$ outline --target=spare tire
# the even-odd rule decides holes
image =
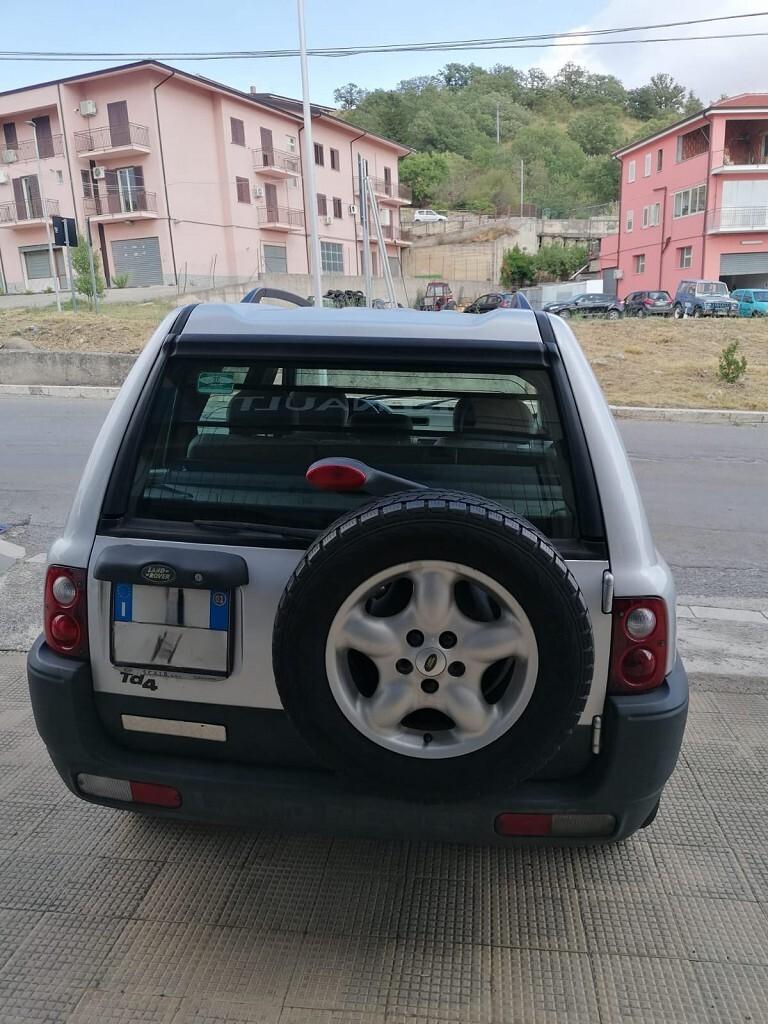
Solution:
[[[304,738],[327,766],[366,786],[414,800],[444,798],[485,787],[515,784],[532,775],[548,761],[572,732],[585,706],[593,671],[593,641],[588,609],[575,579],[550,543],[531,523],[490,501],[464,493],[427,490],[391,495],[357,510],[334,523],[307,551],[287,584],[277,612],[273,642],[274,673],[283,706]]]

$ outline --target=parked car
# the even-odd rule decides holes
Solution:
[[[414,211],[413,218],[413,223],[434,223],[448,220],[446,216],[438,213],[431,209],[418,209]]]
[[[764,289],[738,289],[731,292],[731,298],[739,303],[739,315],[746,317],[756,317],[768,315],[768,290]]]
[[[450,285],[446,282],[442,281],[429,281],[426,287],[424,297],[420,302],[418,308],[423,311],[431,311],[456,310],[456,305]]]
[[[554,313],[567,320],[574,315],[589,317],[603,317],[613,320],[620,318],[623,314],[623,303],[614,296],[597,293],[584,293],[567,300],[551,302],[543,306],[544,311]]]
[[[531,309],[530,304],[525,296],[519,292],[496,292],[480,296],[463,310],[467,313],[485,313],[500,308]]]
[[[280,830],[507,844],[524,835],[548,843],[612,843],[651,823],[679,752],[687,711],[687,678],[675,647],[675,591],[669,569],[654,547],[624,446],[604,397],[570,328],[558,318],[530,311],[444,318],[432,328],[417,311],[204,304],[169,313],[134,363],[89,456],[65,529],[51,547],[45,580],[44,631],[28,655],[28,677],[36,725],[66,786],[85,801],[185,821],[236,823]]]
[[[735,316],[739,314],[739,302],[731,298],[724,282],[703,280],[686,280],[679,283],[674,299],[673,316],[679,320],[686,315],[698,318],[709,316]]]
[[[624,313],[628,316],[633,315],[638,317],[655,316],[672,316],[673,304],[670,294],[666,291],[638,291],[630,294],[624,300]]]

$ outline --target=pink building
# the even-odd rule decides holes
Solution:
[[[242,92],[154,61],[141,62],[0,93],[0,287],[9,292],[40,291],[53,285],[44,220],[54,214],[75,218],[82,233],[90,220],[94,245],[100,252],[107,284],[123,274],[133,286],[187,281],[197,286],[249,280],[262,272],[308,273],[307,203],[317,204],[324,271],[351,275],[361,273],[357,154],[363,154],[373,178],[385,237],[386,259],[398,264],[401,248],[399,207],[410,203],[410,191],[398,182],[398,161],[408,149],[342,121],[327,107],[312,106],[317,196],[304,196],[302,184],[302,116],[298,101],[266,93]],[[61,285],[67,286],[63,254],[56,249],[55,260]],[[32,120],[37,125],[42,181],[38,180]],[[381,274],[381,254],[374,252],[374,271]]]
[[[768,285],[768,94],[745,94],[722,100],[654,135],[620,149],[615,154],[621,165],[619,234],[601,239],[601,267],[606,278],[613,269],[620,298],[636,290],[665,289],[673,295],[681,279],[723,279],[730,288]]]

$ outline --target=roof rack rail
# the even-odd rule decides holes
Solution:
[[[292,303],[297,306],[304,307],[308,307],[314,304],[307,299],[290,292],[279,289],[267,287],[259,287],[250,291],[242,298],[241,302],[246,303],[259,303],[266,298],[273,298]]]

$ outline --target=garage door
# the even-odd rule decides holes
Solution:
[[[720,276],[726,276],[745,274],[768,274],[768,253],[747,252],[745,253],[721,254],[720,261]]]
[[[124,240],[116,240],[111,243],[113,270],[114,275],[127,275],[129,287],[138,287],[164,283],[159,243],[157,236]]]

